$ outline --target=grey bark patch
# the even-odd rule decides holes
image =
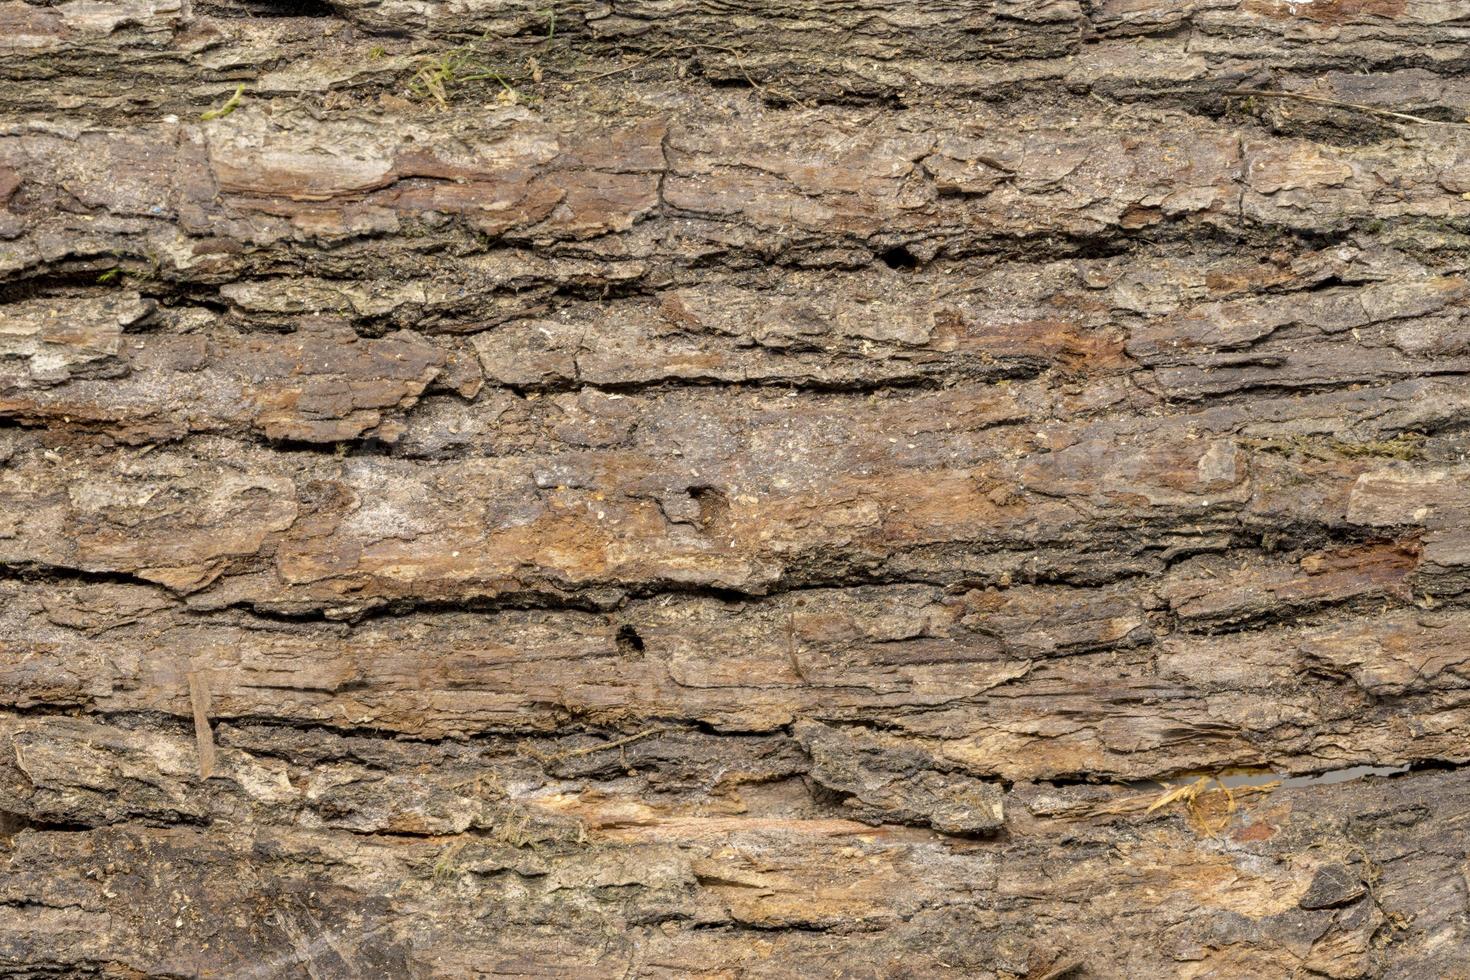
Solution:
[[[952,766],[923,750],[887,736],[840,729],[814,722],[799,723],[795,733],[812,758],[811,778],[826,789],[849,797],[843,803],[863,820],[926,825],[946,834],[985,834],[998,829],[1004,824],[1004,791],[997,785],[952,770]]]
[[[1341,906],[1356,900],[1366,894],[1366,886],[1358,875],[1344,865],[1328,865],[1318,870],[1298,904],[1302,909],[1311,910]]]

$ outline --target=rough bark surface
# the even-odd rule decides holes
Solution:
[[[1464,977],[1470,973],[1470,13],[1463,0],[555,0],[0,0],[0,971],[16,976],[325,977]]]

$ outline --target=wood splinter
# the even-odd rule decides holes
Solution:
[[[207,671],[189,671],[187,678],[198,752],[199,772],[201,779],[207,779],[213,774],[215,766],[215,747],[212,730],[209,719],[210,703],[210,695],[207,679]]]

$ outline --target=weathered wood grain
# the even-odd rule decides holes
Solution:
[[[261,0],[29,3],[0,3],[0,915],[0,972],[15,976],[1144,977],[1456,977],[1470,972],[1470,769],[1470,81],[1470,12],[1447,0],[800,3]]]

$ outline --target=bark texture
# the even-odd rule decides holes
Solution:
[[[0,970],[11,976],[334,977],[1464,977],[1470,961],[1470,9],[1460,0],[325,0],[0,0]]]

